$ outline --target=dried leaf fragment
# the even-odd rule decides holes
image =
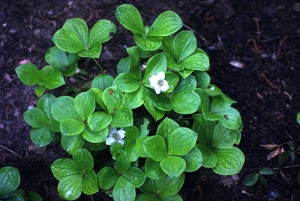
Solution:
[[[282,146],[283,145],[271,144],[262,145],[260,143],[260,147],[262,147],[268,150],[273,150],[277,148]]]
[[[284,148],[282,147],[283,148],[278,147],[277,149],[267,155],[267,160],[270,160],[274,158],[284,152]]]

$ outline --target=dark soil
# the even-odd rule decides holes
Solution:
[[[187,174],[185,184],[180,192],[183,200],[205,200],[209,201],[238,200],[300,200],[300,188],[296,178],[300,168],[298,167],[284,169],[276,176],[265,176],[269,187],[265,190],[259,183],[252,187],[242,186],[242,181],[248,173],[257,172],[264,167],[279,168],[278,156],[268,161],[266,156],[271,152],[259,146],[262,144],[282,144],[292,140],[299,141],[300,127],[296,122],[296,115],[300,110],[300,13],[296,6],[297,0],[281,0],[247,1],[235,0],[205,1],[195,0],[187,1],[174,0],[166,1],[160,0],[142,1],[103,0],[69,1],[24,0],[14,1],[2,0],[0,12],[0,69],[0,167],[9,165],[19,168],[21,176],[21,189],[34,191],[40,194],[44,200],[59,200],[56,188],[57,183],[49,168],[53,161],[59,158],[68,156],[59,145],[54,143],[44,148],[35,147],[29,137],[30,129],[23,120],[22,114],[31,106],[35,106],[37,102],[33,87],[25,87],[16,76],[15,69],[21,61],[28,60],[41,68],[45,65],[44,55],[47,49],[53,46],[50,38],[63,24],[69,18],[80,17],[87,21],[90,27],[97,21],[104,18],[112,21],[119,26],[114,38],[105,44],[99,63],[110,73],[114,74],[119,59],[127,56],[125,47],[133,45],[132,34],[119,25],[114,15],[114,10],[123,3],[131,3],[139,9],[144,19],[145,24],[151,24],[158,14],[166,10],[172,10],[178,13],[186,26],[184,29],[193,29],[200,47],[206,51],[210,57],[212,82],[222,89],[225,94],[238,102],[233,106],[240,111],[244,126],[241,143],[237,146],[245,153],[246,161],[237,181],[233,181],[230,177],[217,176],[209,169],[202,168],[195,173]],[[86,70],[92,78],[100,72],[92,61],[87,60],[82,62],[80,68]],[[94,200],[108,200],[102,192],[93,196]],[[231,60],[243,63],[243,69],[230,65]],[[78,75],[75,80],[84,80],[89,78]],[[83,195],[79,200],[91,200],[91,198]],[[291,166],[296,164],[289,161],[282,166]],[[284,145],[286,151],[288,146]]]

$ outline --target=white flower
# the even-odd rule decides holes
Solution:
[[[165,79],[165,75],[164,71],[159,72],[157,75],[152,75],[149,79],[151,87],[153,87],[155,90],[156,94],[160,94],[161,91],[165,92],[166,91],[169,89],[169,85],[167,81]]]
[[[124,129],[117,130],[117,129],[113,127],[109,127],[108,130],[109,128],[108,136],[106,140],[106,144],[109,145],[110,145],[115,142],[120,143],[122,145],[124,145],[124,140],[123,140],[125,136],[126,131],[122,130]]]

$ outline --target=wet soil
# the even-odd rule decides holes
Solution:
[[[127,56],[125,48],[133,45],[132,34],[120,26],[114,16],[114,10],[123,3],[131,3],[139,9],[146,25],[151,24],[158,14],[166,10],[172,10],[178,13],[185,25],[184,29],[194,30],[199,46],[208,53],[211,63],[211,82],[221,88],[225,94],[238,102],[233,106],[240,111],[244,126],[241,143],[237,146],[244,152],[246,160],[238,180],[216,175],[210,170],[202,168],[195,173],[187,174],[185,184],[179,194],[185,200],[213,201],[234,200],[300,200],[300,188],[296,178],[300,169],[295,162],[288,160],[280,169],[277,156],[267,161],[269,151],[259,145],[264,144],[277,144],[288,150],[287,142],[292,141],[299,143],[300,126],[296,122],[296,116],[300,109],[300,23],[300,9],[297,0],[283,0],[247,1],[233,0],[207,1],[193,0],[189,1],[179,0],[161,1],[123,0],[49,1],[44,0],[14,1],[2,0],[0,12],[0,98],[0,167],[9,165],[19,168],[21,176],[21,189],[34,191],[40,194],[44,200],[59,200],[56,188],[57,183],[49,168],[54,160],[68,156],[56,142],[42,148],[34,147],[29,136],[30,129],[23,120],[22,115],[30,106],[35,106],[37,102],[33,87],[26,87],[17,78],[15,68],[22,62],[28,60],[41,68],[45,65],[44,55],[47,49],[53,46],[50,38],[63,24],[68,18],[81,17],[91,26],[97,21],[104,18],[112,21],[119,27],[113,39],[106,43],[99,61],[110,74],[114,74],[119,59]],[[268,190],[259,183],[250,188],[242,185],[243,178],[250,173],[257,172],[264,167],[278,168],[276,176],[264,176],[268,184]],[[88,72],[89,76],[76,76],[75,83],[79,80],[87,80],[97,75],[99,71],[93,62],[86,60],[80,64],[80,68]],[[93,200],[109,200],[102,192],[93,196]],[[83,196],[79,200],[92,200],[91,196]]]

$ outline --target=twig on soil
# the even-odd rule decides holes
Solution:
[[[183,24],[183,26],[190,30],[196,34],[198,33],[193,29],[187,25],[185,24]]]
[[[268,85],[274,89],[278,89],[265,75],[262,71],[261,75],[267,83]]]
[[[246,42],[247,46],[250,42],[253,42],[255,53],[259,54],[260,52],[260,50],[255,39],[251,39],[247,40],[247,44]]]
[[[288,39],[286,37],[284,38],[281,40],[280,40],[278,49],[275,59],[276,61],[279,56],[281,52],[281,47],[283,43]]]
[[[0,145],[0,147],[8,151],[19,158],[27,164],[33,169],[31,170],[36,170],[29,164],[30,163],[25,160],[20,156],[16,153],[10,149],[2,145]]]
[[[256,34],[257,32],[257,38],[259,41],[261,33],[260,30],[259,23],[259,19],[257,18],[252,18],[255,22],[256,24],[257,30]]]
[[[71,5],[63,11],[52,17],[52,18],[56,18],[63,14],[75,6],[80,0],[77,0],[76,2]]]
[[[282,167],[272,168],[274,170],[287,169],[291,168],[300,167],[300,164],[296,165],[294,165]]]

